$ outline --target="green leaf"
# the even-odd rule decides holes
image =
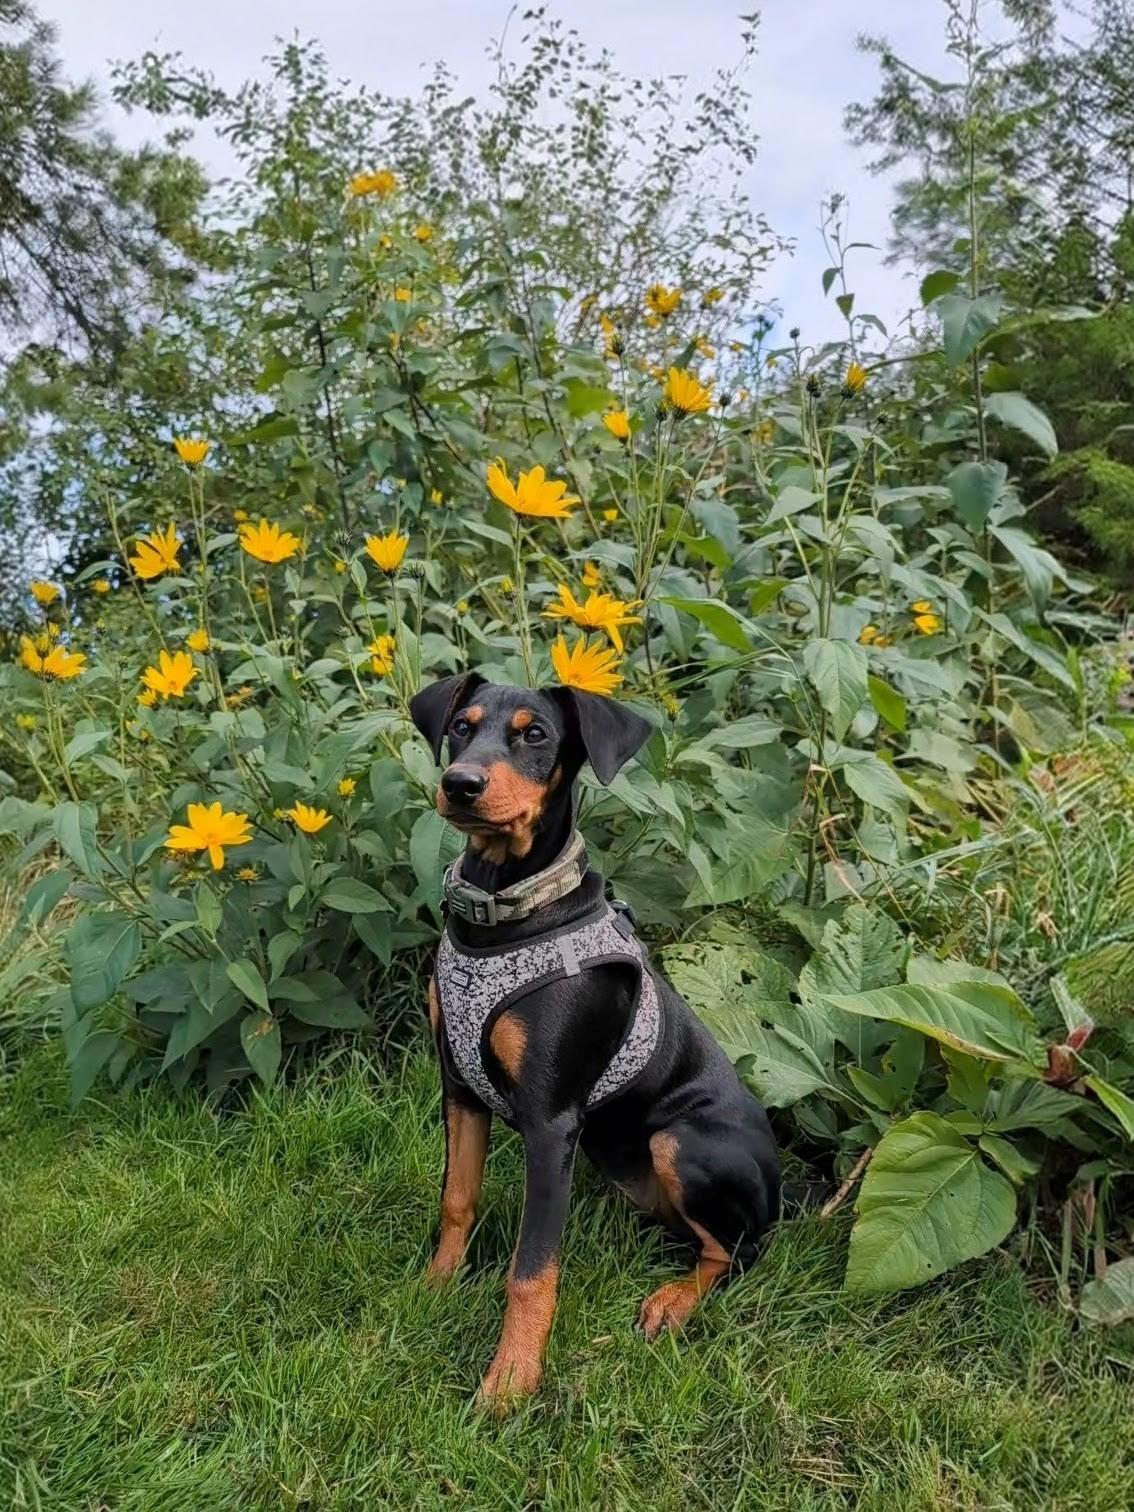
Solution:
[[[954,366],[965,360],[979,345],[983,339],[999,322],[1002,301],[997,294],[986,295],[973,299],[961,294],[943,294],[938,301],[937,307],[942,319],[944,352],[948,364]]]
[[[769,744],[779,739],[783,732],[782,724],[763,715],[751,714],[730,722],[710,731],[695,742],[688,750],[714,749],[747,750],[754,746]]]
[[[380,911],[392,911],[392,906],[378,890],[356,878],[346,876],[333,879],[326,884],[320,898],[327,907],[347,913],[372,913]]]
[[[894,730],[904,732],[907,727],[907,702],[904,696],[879,677],[870,674],[868,678],[868,690],[871,703],[878,715]]]
[[[1039,1069],[1047,1063],[1043,1045],[1034,1031],[1032,1016],[1011,988],[978,980],[925,985],[902,984],[856,994],[828,996],[824,1001],[846,1012],[859,1013],[905,1025],[965,1053],[1003,1063],[1022,1064]]]
[[[114,1031],[99,1031],[92,1034],[83,1041],[69,1061],[71,1086],[70,1105],[74,1109],[90,1089],[101,1070],[123,1043],[121,1036]]]
[[[794,485],[785,485],[777,495],[765,520],[765,524],[773,524],[784,518],[800,513],[813,507],[819,498],[818,494]]]
[[[936,270],[925,276],[920,285],[920,298],[924,309],[936,300],[953,291],[958,285],[960,281],[959,275],[945,270]]]
[[[1119,1123],[1128,1140],[1134,1141],[1134,1100],[1118,1088],[1102,1078],[1092,1074],[1083,1078],[1086,1084],[1113,1115]]]
[[[278,1022],[267,1012],[245,1015],[240,1024],[241,1043],[249,1063],[264,1086],[272,1086],[278,1073],[282,1053],[281,1036]]]
[[[441,817],[435,810],[429,809],[420,814],[411,831],[409,845],[410,862],[421,889],[435,917],[440,918],[439,906],[444,871],[461,849],[461,838]]]
[[[841,775],[853,792],[864,802],[898,819],[903,819],[911,796],[893,768],[872,753],[864,753],[865,758],[844,763],[840,769]]]
[[[97,912],[82,914],[66,936],[65,953],[71,976],[71,992],[75,1010],[80,1015],[104,1003],[112,996],[138,959],[142,944],[141,930],[136,920],[119,911]]]
[[[1104,1277],[1093,1279],[1084,1285],[1080,1300],[1080,1314],[1089,1323],[1099,1326],[1114,1326],[1134,1320],[1134,1257],[1128,1257],[1108,1266]]]
[[[1059,449],[1057,437],[1050,420],[1044,412],[1020,392],[999,392],[988,395],[984,401],[986,413],[1004,425],[1020,431],[1037,444],[1048,457],[1054,457]]]
[[[1009,1141],[991,1133],[983,1133],[978,1140],[979,1148],[994,1161],[1014,1185],[1021,1186],[1037,1174],[1039,1167],[1038,1163],[1026,1156]]]
[[[849,319],[853,309],[855,297],[854,293],[840,293],[836,298],[836,304],[842,314],[845,318]]]
[[[834,1034],[860,1062],[875,1052],[880,1045],[893,1036],[893,1031],[865,1020],[862,1015],[842,1013],[830,1007],[830,998],[849,993],[860,993],[900,982],[904,974],[906,950],[896,923],[884,913],[856,903],[825,925],[818,948],[800,973],[799,994],[808,1010],[825,1014]]]
[[[822,287],[824,295],[828,293],[835,280],[839,275],[840,269],[837,267],[829,267],[823,271],[822,278]]]
[[[344,1029],[356,1029],[372,1027],[372,1020],[352,998],[346,995],[313,1001],[296,1001],[288,1005],[291,1016],[302,1022],[313,1026]]]
[[[235,987],[247,998],[259,1007],[267,1011],[269,1004],[268,991],[258,967],[250,960],[244,958],[229,963],[226,969],[226,975]]]
[[[721,643],[736,651],[746,652],[752,649],[743,619],[727,604],[715,599],[702,599],[663,597],[660,601],[696,619]]]
[[[96,841],[97,812],[93,804],[65,801],[57,804],[52,817],[52,831],[61,848],[84,875],[92,878],[100,875],[103,868]]]
[[[951,471],[946,480],[959,518],[974,532],[981,530],[1004,488],[1009,473],[1004,463],[970,461],[959,465]]]
[[[982,1255],[1006,1238],[1016,1219],[1016,1198],[1010,1182],[984,1164],[974,1146],[943,1119],[932,1113],[919,1111],[887,1131],[875,1149],[856,1204],[857,1218],[851,1237],[846,1278],[847,1289],[861,1292],[894,1290],[921,1284],[962,1262]]]
[[[63,756],[66,764],[70,765],[95,751],[110,738],[112,732],[107,729],[76,734],[64,748]]]
[[[613,397],[610,389],[604,386],[594,386],[577,379],[568,379],[564,386],[567,409],[573,418],[582,418],[590,414],[599,413],[609,405]]]
[[[841,740],[854,717],[868,699],[867,658],[864,647],[846,641],[817,638],[804,647],[803,660],[809,678],[816,690],[821,704],[830,716],[835,737]]]
[[[1053,582],[1057,578],[1066,582],[1066,576],[1060,563],[1048,552],[1039,546],[1023,531],[1015,527],[1001,525],[990,527],[990,534],[1001,543],[1019,565],[1030,597],[1038,615],[1042,616],[1046,608]]]

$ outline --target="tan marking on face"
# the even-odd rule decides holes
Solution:
[[[531,710],[521,708],[512,715],[509,722],[513,732],[521,732],[527,728],[533,723],[535,716]]]
[[[700,1241],[700,1254],[694,1269],[683,1278],[660,1287],[646,1299],[641,1308],[639,1324],[647,1338],[653,1338],[664,1329],[679,1330],[703,1296],[726,1275],[730,1264],[730,1254],[706,1229],[692,1220],[684,1210],[682,1187],[677,1169],[678,1143],[674,1135],[662,1130],[652,1136],[649,1142],[653,1167],[662,1191],[682,1220]]]
[[[475,815],[498,827],[507,840],[507,853],[520,858],[528,854],[533,843],[535,827],[547,803],[548,789],[517,772],[507,761],[500,761],[487,768],[489,782],[484,794],[474,806]]]
[[[480,1194],[492,1116],[484,1109],[473,1109],[450,1101],[445,1110],[446,1144],[446,1163],[441,1202],[441,1225],[437,1249],[427,1273],[428,1280],[436,1281],[448,1279],[463,1261],[469,1235],[475,1221],[476,1207]]]
[[[513,1015],[506,1012],[499,1017],[494,1025],[489,1038],[490,1047],[496,1058],[514,1084],[518,1079],[527,1041],[527,1031],[523,1022]]]
[[[508,1300],[503,1327],[496,1354],[480,1388],[479,1399],[483,1405],[499,1408],[507,1405],[509,1401],[532,1393],[538,1388],[542,1374],[542,1356],[555,1314],[559,1263],[553,1258],[536,1276],[520,1280],[511,1275],[508,1284]]]
[[[482,722],[485,716],[485,710],[483,706],[477,705],[473,705],[460,712],[457,717],[462,717],[475,726]]]

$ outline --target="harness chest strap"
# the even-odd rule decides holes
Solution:
[[[494,949],[469,952],[460,949],[446,928],[438,951],[435,975],[446,1037],[463,1081],[494,1112],[507,1116],[510,1106],[486,1075],[483,1056],[486,1030],[502,1007],[536,986],[576,975],[589,964],[622,962],[635,967],[640,982],[631,1024],[624,1041],[593,1087],[587,1105],[590,1109],[625,1088],[649,1061],[660,1034],[660,1010],[656,984],[641,945],[622,916],[605,904],[600,915],[573,928]]]

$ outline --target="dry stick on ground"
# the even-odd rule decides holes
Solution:
[[[868,1147],[863,1151],[846,1179],[835,1193],[824,1205],[820,1211],[819,1217],[824,1220],[828,1219],[844,1202],[862,1175],[873,1154],[873,1147]]]

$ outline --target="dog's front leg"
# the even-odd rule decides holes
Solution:
[[[549,1124],[522,1129],[525,1152],[525,1198],[520,1231],[509,1274],[506,1313],[496,1354],[482,1383],[478,1397],[482,1404],[499,1407],[535,1391],[541,1380],[543,1354],[555,1313],[561,1236],[567,1213],[580,1120],[571,1113]]]

